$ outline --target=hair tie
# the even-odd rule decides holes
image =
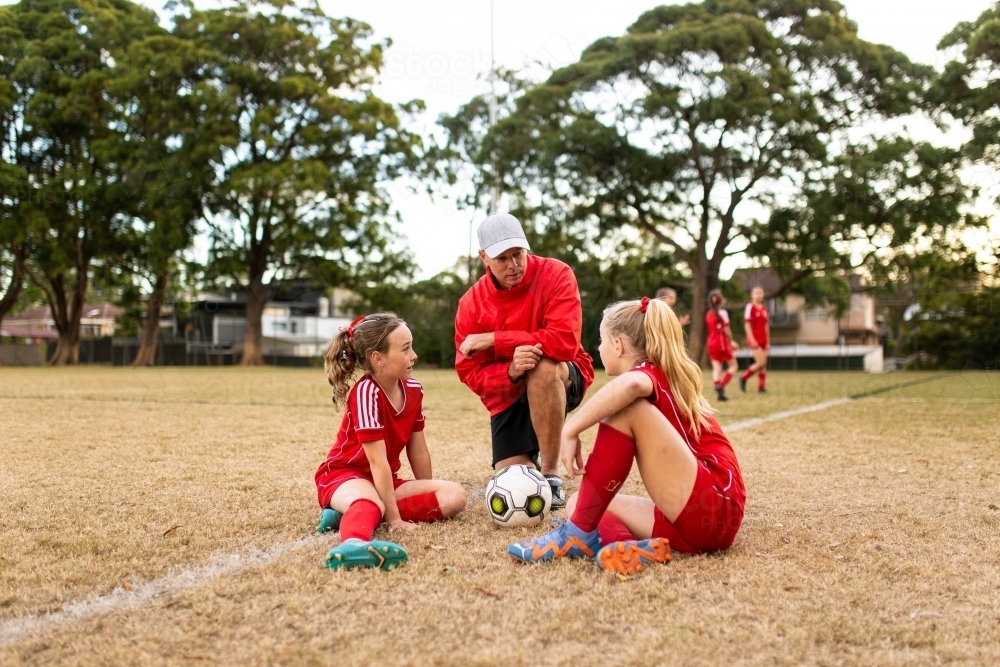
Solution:
[[[642,313],[646,313],[647,309],[650,299],[646,296],[641,298],[639,306],[639,311]]]
[[[354,319],[351,323],[346,329],[347,337],[352,340],[357,326],[365,320],[367,316],[361,315]]]

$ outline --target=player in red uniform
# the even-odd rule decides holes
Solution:
[[[349,327],[336,335],[325,351],[325,370],[333,391],[334,404],[346,408],[336,441],[315,475],[321,514],[319,532],[340,528],[340,544],[329,552],[325,564],[332,569],[362,567],[389,569],[407,562],[406,551],[396,543],[372,540],[374,531],[384,517],[390,531],[416,529],[416,522],[429,522],[454,516],[466,507],[466,492],[459,483],[432,479],[430,456],[423,433],[422,386],[411,375],[416,356],[412,346],[412,336],[405,323],[391,312],[359,317]],[[399,479],[400,455],[404,448],[415,480]],[[357,367],[367,372],[351,386],[351,381]]]
[[[726,549],[732,544],[743,520],[746,493],[738,461],[702,392],[702,373],[697,364],[688,358],[682,329],[674,313],[662,301],[645,299],[610,305],[601,324],[600,356],[611,380],[565,423],[561,441],[560,459],[571,476],[583,475],[578,492],[567,505],[572,518],[545,536],[508,546],[508,551],[517,561],[536,562],[562,557],[595,557],[600,568],[628,575],[651,562],[665,562],[671,558],[671,549],[691,554]],[[650,498],[616,494],[630,473],[634,459]],[[596,442],[584,469],[579,433],[599,423]]]
[[[747,381],[758,371],[758,393],[766,393],[766,371],[769,343],[769,316],[764,301],[764,291],[762,287],[756,285],[751,292],[751,302],[746,305],[744,318],[746,327],[746,342],[754,356],[754,362],[739,379],[740,389],[745,392]]]
[[[712,290],[709,294],[709,302],[710,308],[706,315],[706,328],[708,335],[707,351],[713,367],[713,381],[718,400],[728,401],[724,390],[738,369],[738,365],[733,354],[734,350],[740,349],[738,344],[733,340],[728,312],[721,307],[724,303],[724,298],[719,290]],[[723,364],[727,366],[723,373]]]

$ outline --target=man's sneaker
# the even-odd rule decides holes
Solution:
[[[745,393],[746,392],[747,380],[741,377],[742,378],[739,378],[739,385],[741,392]]]
[[[589,533],[583,531],[570,521],[565,521],[552,531],[545,535],[528,541],[508,545],[508,553],[517,561],[528,563],[548,561],[557,558],[593,558],[600,546],[600,537],[597,529]]]
[[[724,389],[721,387],[716,387],[717,397],[718,400],[723,402],[729,400],[726,395]]]
[[[637,573],[650,563],[667,563],[673,558],[667,538],[653,538],[639,541],[634,540],[614,542],[605,546],[598,551],[596,559],[598,567],[603,570],[625,575]]]
[[[565,491],[561,478],[555,475],[547,475],[546,477],[551,489],[552,495],[551,510],[557,510],[564,509],[566,505]]]
[[[758,391],[759,394],[765,394],[769,393],[767,389],[765,388],[759,388]]]
[[[405,564],[408,558],[406,551],[400,546],[391,542],[373,540],[368,542],[355,538],[349,538],[328,552],[325,562],[326,567],[332,569],[377,568],[387,571]]]
[[[330,508],[322,509],[317,529],[317,533],[325,533],[331,531],[335,531],[339,530],[340,522],[343,514]]]

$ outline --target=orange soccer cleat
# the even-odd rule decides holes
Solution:
[[[605,546],[597,553],[596,560],[599,567],[603,570],[627,575],[637,573],[647,565],[653,563],[666,563],[672,559],[672,553],[667,538],[653,538],[639,541],[633,540],[614,542]]]

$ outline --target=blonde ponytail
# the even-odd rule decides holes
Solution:
[[[346,329],[337,333],[327,346],[324,352],[324,367],[328,382],[333,388],[332,400],[337,409],[343,408],[350,388],[350,382],[355,372],[357,365],[357,359]]]
[[[339,409],[345,406],[355,372],[359,367],[367,372],[371,370],[370,362],[371,354],[378,352],[384,355],[389,349],[388,335],[405,322],[394,313],[386,312],[366,316],[355,321],[351,326],[338,332],[324,350],[324,367],[328,382],[333,388],[333,403]]]
[[[702,394],[703,384],[703,375],[699,365],[688,357],[682,328],[673,310],[664,301],[654,300],[649,302],[645,316],[644,326],[646,343],[645,354],[647,359],[662,369],[667,377],[674,397],[680,411],[689,421],[695,434],[700,436],[701,430],[709,425],[705,416],[711,413],[711,406]]]
[[[706,417],[713,410],[702,394],[702,373],[700,367],[688,357],[682,328],[673,310],[662,299],[647,300],[645,314],[640,309],[640,301],[619,302],[608,307],[604,312],[604,319],[611,334],[625,334],[644,359],[659,367],[666,376],[680,412],[689,422],[695,435],[700,435],[702,428],[709,426]]]

